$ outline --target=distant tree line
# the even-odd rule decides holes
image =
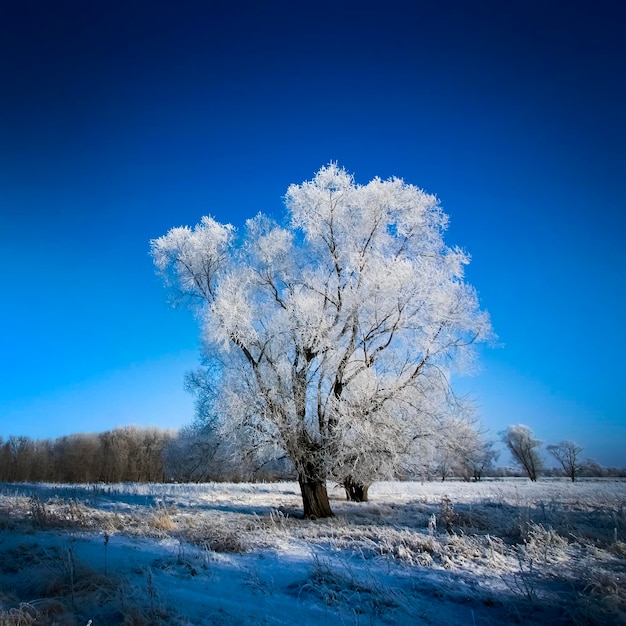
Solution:
[[[576,480],[583,478],[626,478],[626,468],[614,467],[605,467],[592,460],[587,460],[583,465],[580,471],[576,476]],[[485,477],[492,478],[528,478],[527,473],[516,464],[511,466],[498,466],[493,468],[485,474]],[[541,471],[540,478],[568,478],[561,467],[546,467]]]
[[[223,441],[219,441],[213,431],[205,427],[186,427],[179,430],[166,430],[153,427],[126,426],[99,433],[79,433],[52,439],[34,439],[24,436],[0,437],[0,482],[106,483],[125,482],[183,482],[275,480],[294,478],[293,469],[284,459],[258,466]]]
[[[65,482],[74,483],[97,482],[160,482],[165,480],[164,450],[176,435],[175,431],[128,426],[99,433],[82,433],[51,439],[35,440],[25,436],[11,436],[5,440],[0,437],[0,480],[6,482]]]
[[[0,437],[0,482],[49,482],[70,483],[259,481],[295,480],[295,468],[287,458],[259,464],[255,455],[248,455],[231,441],[224,441],[210,424],[197,422],[178,431],[128,426],[99,433],[80,433],[57,438],[36,440],[25,436]],[[514,455],[517,465],[513,467],[495,467],[494,462],[497,457],[493,442],[488,441],[473,425],[454,423],[435,443],[426,438],[420,457],[407,471],[395,478],[409,480],[437,480],[458,479],[476,481],[484,477],[504,477],[529,476],[529,472]],[[566,476],[573,480],[579,477],[625,477],[626,469],[605,468],[591,460],[579,461],[581,448],[570,441],[546,448],[561,465],[557,468],[545,467],[540,458],[534,458],[536,472],[547,477]],[[529,431],[515,426],[508,435],[518,434],[523,441],[515,441],[516,445],[530,445],[530,450],[538,454],[539,444]]]
[[[536,481],[540,475],[549,476],[565,476],[573,482],[580,477],[622,477],[626,475],[626,468],[604,468],[592,459],[582,460],[583,448],[573,441],[564,440],[557,444],[551,444],[546,447],[547,452],[554,458],[558,465],[554,468],[546,468],[541,452],[543,442],[535,438],[534,434],[528,426],[520,424],[510,426],[500,434],[502,441],[511,454],[516,468],[498,468],[508,470],[510,475],[525,475],[532,481]]]

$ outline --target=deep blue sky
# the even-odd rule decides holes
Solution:
[[[76,1],[23,1],[0,7],[0,261],[3,279],[0,312],[0,433],[47,437],[132,423],[176,427],[192,420],[192,401],[183,390],[183,373],[197,364],[198,329],[190,313],[169,308],[148,256],[148,242],[173,226],[196,223],[204,213],[238,225],[260,210],[280,215],[287,185],[309,179],[321,165],[335,159],[365,184],[374,176],[398,176],[437,195],[451,220],[447,243],[461,245],[474,256],[467,274],[491,316],[502,346],[484,351],[482,373],[460,384],[475,395],[491,435],[513,423],[527,423],[547,444],[574,438],[588,455],[606,465],[626,466],[625,302],[626,236],[626,43],[622,2],[294,2],[256,3]]]

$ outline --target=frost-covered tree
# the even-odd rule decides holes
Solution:
[[[480,481],[484,474],[493,468],[495,462],[499,455],[498,451],[494,449],[494,442],[486,440],[480,437],[476,444],[471,447],[468,454],[464,457],[463,462],[464,476],[467,480],[469,476],[476,481]]]
[[[195,405],[196,419],[192,424],[181,429],[165,451],[165,465],[168,476],[174,480],[193,481],[203,481],[234,478],[231,476],[225,477],[222,450],[224,446],[219,434],[218,422],[211,411],[215,398],[214,380],[210,368],[205,369],[186,374],[185,385],[186,389],[195,396]]]
[[[475,416],[473,407],[464,403],[457,403],[458,408],[456,414],[448,415],[438,422],[437,427],[431,436],[435,449],[433,456],[434,464],[434,470],[443,481],[449,476],[456,476],[468,481],[472,479],[479,480],[486,470],[490,468],[498,454],[493,448],[493,443],[486,439]]]
[[[164,450],[163,457],[165,473],[167,480],[190,482],[204,482],[217,479],[222,477],[215,462],[219,447],[216,439],[211,432],[195,424],[180,429],[168,443]]]
[[[364,485],[377,478],[391,475],[402,463],[425,422],[442,413],[441,402],[449,394],[449,371],[470,365],[474,344],[485,340],[491,332],[488,316],[479,309],[476,293],[462,278],[469,256],[459,249],[447,247],[442,239],[448,221],[435,197],[396,178],[358,185],[346,171],[332,164],[320,169],[311,181],[289,187],[286,196],[287,217],[281,225],[261,214],[247,221],[243,234],[238,234],[234,227],[205,216],[195,228],[178,227],[150,243],[155,265],[178,299],[184,299],[196,312],[202,324],[203,355],[215,364],[213,408],[227,431],[264,458],[288,456],[298,475],[305,516],[332,516],[326,489],[327,478]]]
[[[548,445],[547,450],[558,462],[567,476],[574,482],[577,476],[584,466],[580,458],[583,448],[571,441],[563,441],[555,445]]]
[[[232,442],[222,437],[219,416],[213,413],[215,402],[215,373],[212,368],[207,367],[186,374],[185,388],[195,396],[195,420],[191,424],[180,429],[164,451],[164,459],[166,474],[170,480],[203,482],[212,480],[225,481],[240,481],[248,478],[250,468],[240,459],[233,458],[242,451],[233,447]]]
[[[539,450],[542,444],[540,440],[535,439],[533,434],[529,427],[521,425],[511,425],[502,434],[502,440],[510,452],[514,460],[527,474],[531,481],[536,481],[539,473],[542,469],[543,465]]]
[[[586,459],[580,468],[579,475],[589,477],[603,477],[608,475],[608,472],[607,468],[602,467],[599,463],[592,459]],[[616,475],[626,475],[626,472],[622,470],[622,472],[618,471]]]

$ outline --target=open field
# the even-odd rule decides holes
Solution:
[[[98,485],[0,484],[0,626],[38,624],[78,625],[257,624],[367,625],[372,624],[626,624],[626,482],[590,480],[573,484],[563,480],[531,482],[511,479],[469,483],[375,483],[370,490],[370,503],[346,503],[342,489],[329,485],[335,519],[300,520],[301,502],[297,483],[253,484],[148,485],[144,484]]]

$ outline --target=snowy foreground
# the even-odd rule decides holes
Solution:
[[[574,484],[563,481],[496,480],[482,483],[376,483],[370,490],[370,503],[346,503],[341,489],[329,485],[332,505],[337,517],[329,520],[301,520],[298,484],[113,485],[107,486],[0,485],[0,625],[45,624],[71,625],[248,624],[361,625],[378,624],[626,624],[626,482],[586,481]]]

